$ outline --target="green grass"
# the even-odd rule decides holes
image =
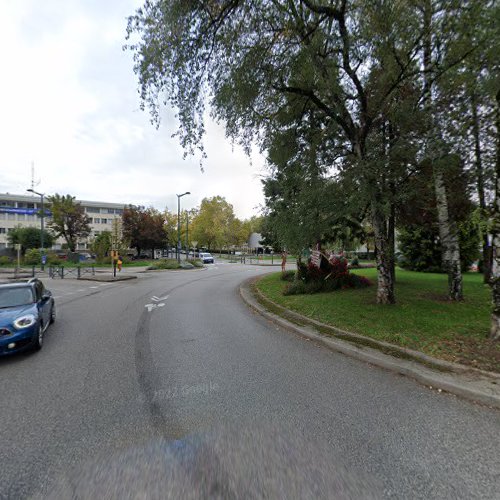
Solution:
[[[482,368],[500,371],[500,345],[491,343],[487,338],[491,308],[490,287],[483,285],[481,274],[469,273],[463,275],[465,300],[461,303],[453,303],[446,300],[447,279],[445,275],[397,270],[396,305],[376,305],[376,269],[360,269],[352,272],[366,276],[373,282],[373,286],[363,289],[349,290],[311,295],[283,296],[281,291],[286,284],[280,278],[280,273],[270,274],[259,281],[257,287],[266,296],[278,304],[320,321],[349,331],[417,350],[445,359],[471,364]]]

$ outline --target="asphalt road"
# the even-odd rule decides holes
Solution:
[[[58,305],[58,321],[49,329],[42,352],[0,359],[0,498],[52,497],[99,498],[457,498],[500,498],[500,412],[425,388],[411,380],[343,356],[281,330],[250,311],[236,293],[242,279],[267,271],[254,266],[220,263],[203,270],[143,274],[136,280],[110,284],[70,280],[46,282],[53,291]]]

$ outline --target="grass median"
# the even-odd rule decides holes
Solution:
[[[256,286],[266,297],[283,306],[306,316],[342,329],[416,350],[450,361],[459,362],[487,370],[500,372],[500,345],[487,340],[491,307],[490,287],[483,285],[481,274],[474,273],[464,274],[464,302],[452,303],[446,299],[447,275],[397,270],[396,289],[397,305],[376,305],[376,269],[361,269],[352,272],[368,277],[375,284],[371,287],[308,295],[283,296],[282,291],[286,283],[280,279],[282,273],[274,273],[259,280]]]

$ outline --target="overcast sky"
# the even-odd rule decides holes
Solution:
[[[140,111],[136,77],[132,68],[132,53],[121,50],[125,40],[126,19],[142,2],[136,0],[0,0],[1,31],[0,42],[2,61],[0,131],[0,166],[2,174],[0,191],[23,195],[31,183],[31,162],[35,164],[35,178],[40,181],[36,189],[46,193],[70,194],[80,199],[139,204],[176,210],[176,193],[191,191],[192,195],[183,198],[183,206],[190,208],[198,205],[204,197],[222,195],[232,204],[238,217],[246,218],[258,212],[258,206],[263,202],[260,178],[265,173],[263,158],[256,153],[250,160],[238,146],[233,147],[225,137],[223,127],[208,123],[205,146],[208,157],[201,173],[198,158],[182,159],[182,151],[176,139],[170,138],[176,127],[173,110],[166,110],[159,131],[151,124],[147,112]]]

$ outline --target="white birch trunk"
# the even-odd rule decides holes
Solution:
[[[500,90],[496,96],[496,131],[497,135],[496,166],[495,200],[492,217],[492,238],[493,256],[490,282],[492,291],[493,310],[491,317],[491,321],[490,338],[496,341],[500,341]]]
[[[462,280],[459,241],[456,226],[450,218],[449,214],[448,203],[443,175],[439,166],[434,168],[434,177],[436,201],[437,206],[439,230],[442,248],[442,258],[443,266],[448,274],[448,295],[450,300],[459,301],[463,299]]]

